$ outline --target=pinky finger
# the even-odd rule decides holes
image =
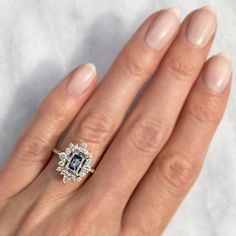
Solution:
[[[3,168],[0,173],[0,190],[4,189],[1,193],[0,200],[5,200],[11,197],[20,191],[32,182],[46,164],[51,155],[51,151],[66,128],[77,114],[95,87],[96,81],[96,72],[95,67],[91,64],[85,64],[74,70],[52,90],[42,103],[34,117],[19,139],[15,147],[12,151],[11,157]]]
[[[228,58],[225,54],[218,54],[210,59],[206,64],[199,78],[193,88],[187,100],[171,137],[155,161],[146,175],[140,183],[130,200],[124,215],[124,231],[129,235],[160,235],[168,223],[196,179],[201,169],[210,142],[216,128],[220,121],[224,111],[229,93],[229,83],[231,76],[231,70]],[[135,233],[143,232],[139,234]]]

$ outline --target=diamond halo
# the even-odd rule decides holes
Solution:
[[[83,180],[86,176],[89,173],[93,173],[94,171],[92,167],[93,159],[93,154],[89,152],[87,143],[84,142],[80,144],[81,145],[70,143],[69,146],[62,152],[58,152],[59,159],[58,165],[56,169],[62,176],[63,174],[63,183],[66,184],[66,183],[71,181],[75,182],[75,181],[79,182]]]

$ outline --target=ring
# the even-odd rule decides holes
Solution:
[[[95,171],[92,167],[93,158],[93,154],[89,152],[87,143],[85,142],[84,142],[80,144],[76,144],[70,143],[68,147],[63,151],[59,151],[59,150],[55,148],[51,151],[59,156],[58,168],[57,166],[56,170],[62,175],[63,175],[63,183],[65,184],[70,181],[72,180],[73,182],[77,181],[79,182],[83,180],[88,173],[92,173]]]

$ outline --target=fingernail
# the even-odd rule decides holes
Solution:
[[[146,42],[150,47],[158,50],[162,49],[178,30],[179,22],[179,12],[177,8],[170,8],[160,13],[153,22],[147,32],[145,38]]]
[[[94,65],[92,64],[86,64],[79,66],[73,73],[71,78],[68,84],[67,89],[68,93],[73,96],[78,96],[82,94],[89,86],[94,79],[96,74],[96,69]]]
[[[210,59],[209,63],[203,73],[203,80],[208,89],[209,89],[217,93],[222,93],[230,80],[231,74],[231,65],[229,56],[227,53],[223,52],[218,54]]]
[[[203,47],[207,45],[212,36],[215,31],[216,27],[216,16],[215,11],[213,7],[208,6],[199,9],[195,11],[191,17],[186,29],[186,35],[189,41],[193,44],[200,47]]]

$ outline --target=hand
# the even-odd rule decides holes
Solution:
[[[43,101],[36,114],[19,139],[8,161],[0,172],[0,235],[35,235],[63,236],[67,235],[100,236],[127,236],[160,235],[168,223],[196,179],[202,166],[210,141],[225,109],[230,87],[231,69],[228,54],[222,53],[206,60],[215,33],[216,25],[215,13],[211,8],[205,7],[192,12],[180,26],[177,9],[168,9],[152,14],[141,26],[122,50],[107,73],[104,79],[96,89],[96,70],[92,64],[81,65],[56,86]],[[83,181],[63,184],[61,175],[56,170],[59,159],[57,155],[52,156],[52,150],[55,146],[62,151],[71,143],[80,143],[83,139],[87,141],[88,146],[93,155],[95,171],[93,175],[86,175]],[[145,82],[148,82],[141,96],[127,116],[127,111],[135,97]]]

